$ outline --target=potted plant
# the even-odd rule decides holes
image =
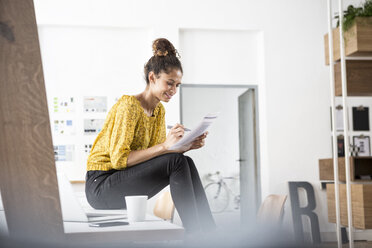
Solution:
[[[343,16],[343,25],[345,49],[345,55],[348,56],[350,55],[355,56],[372,56],[372,0],[366,0],[361,7],[355,7],[351,5],[344,11]],[[340,53],[339,26],[339,17],[338,15],[334,18],[338,19],[337,26],[333,31],[334,60],[336,61],[340,59]],[[329,65],[328,34],[326,34],[324,39],[325,43],[325,48],[326,64]]]

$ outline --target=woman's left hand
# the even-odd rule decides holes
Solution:
[[[205,138],[207,137],[208,133],[208,131],[198,137],[191,143],[191,147],[188,150],[198,149],[204,146],[205,144]]]

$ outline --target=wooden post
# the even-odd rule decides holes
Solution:
[[[0,186],[7,223],[10,236],[17,239],[54,240],[58,237],[62,237],[64,232],[58,188],[47,102],[41,59],[37,28],[33,0],[0,0]]]

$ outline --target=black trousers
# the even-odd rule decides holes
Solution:
[[[88,202],[93,208],[100,209],[119,209],[126,208],[124,197],[132,195],[147,195],[151,198],[169,184],[173,201],[182,221],[184,227],[187,232],[193,232],[214,230],[216,226],[196,167],[192,159],[180,153],[171,153],[156,157],[152,159],[136,165],[129,167],[124,170],[96,171],[88,171],[86,177],[86,194]]]

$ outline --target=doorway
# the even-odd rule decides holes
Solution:
[[[246,223],[250,223],[255,219],[256,213],[261,202],[261,191],[259,145],[259,127],[257,89],[257,85],[230,85],[182,84],[180,90],[180,115],[181,123],[191,129],[199,123],[205,114],[219,112],[218,118],[209,129],[209,134],[206,140],[206,145],[201,149],[188,152],[195,162],[204,186],[217,181],[222,177],[228,189],[220,195],[229,202],[226,207],[221,203],[210,202],[217,225],[234,226]],[[206,195],[211,194],[206,187]]]

